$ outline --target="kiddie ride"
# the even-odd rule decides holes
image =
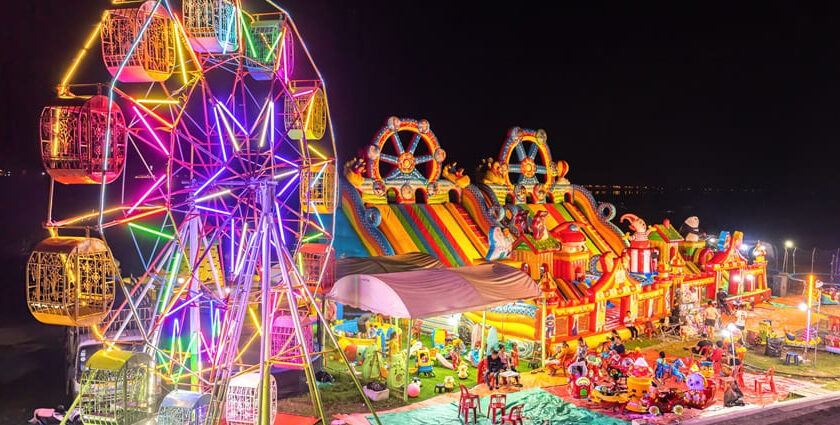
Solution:
[[[629,367],[618,364],[609,366],[610,376],[613,380],[612,385],[596,385],[591,392],[591,401],[602,404],[606,407],[618,408],[620,412],[628,411],[638,413],[648,413],[656,415],[667,413],[683,414],[685,408],[691,408],[704,409],[713,403],[716,390],[715,384],[700,372],[693,372],[686,379],[688,391],[682,391],[672,388],[661,390],[652,389],[653,375],[644,358],[639,358]],[[626,389],[619,385],[620,378],[626,379]],[[573,396],[578,394],[573,384]]]

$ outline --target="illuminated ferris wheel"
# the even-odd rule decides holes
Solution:
[[[126,327],[140,329],[142,353],[126,354],[120,366],[135,372],[121,374],[176,389],[160,403],[160,417],[185,414],[172,399],[191,399],[191,415],[200,411],[215,423],[224,415],[229,423],[267,419],[270,382],[270,365],[303,368],[322,416],[311,361],[315,295],[329,289],[332,282],[334,219],[336,192],[335,147],[324,81],[290,16],[269,0],[270,12],[247,13],[236,0],[184,0],[178,9],[168,0],[123,2],[104,12],[59,85],[59,100],[43,109],[40,121],[40,149],[45,168],[52,179],[46,226],[51,236],[36,246],[27,266],[27,299],[32,314],[43,323],[89,327],[108,346],[120,341]],[[97,354],[89,360],[78,402],[84,419],[106,422],[108,415],[141,416],[158,407],[149,404],[159,386],[110,381]],[[77,185],[95,185],[97,192],[91,213],[70,217],[56,217],[63,203],[85,191]],[[80,71],[99,54],[112,79],[93,83],[81,82]],[[135,280],[123,279],[115,257],[138,255],[142,269]],[[118,385],[137,386],[123,404],[103,392]],[[111,246],[108,241],[127,237],[129,246]],[[116,404],[103,411],[102,403]]]

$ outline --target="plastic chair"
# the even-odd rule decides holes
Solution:
[[[510,410],[507,417],[503,418],[501,425],[524,425],[524,419],[522,415],[522,410],[525,404],[518,404],[520,405],[513,406]]]
[[[499,417],[501,419],[504,417],[506,410],[507,403],[505,394],[491,394],[489,403],[488,407],[487,416],[489,418],[492,411],[492,423],[496,424],[496,419],[497,411],[501,410]]]
[[[477,415],[480,411],[479,395],[472,394],[463,384],[459,384],[461,393],[459,403],[459,417],[464,413],[464,421],[468,423],[469,415],[469,411],[472,410],[473,414],[474,422],[477,422]]]
[[[755,379],[754,384],[754,391],[760,395],[764,392],[764,387],[766,384],[769,388],[771,393],[775,394],[777,393],[774,378],[775,367],[770,367],[767,371],[764,376],[759,378]]]
[[[743,365],[732,366],[730,377],[719,377],[718,381],[721,388],[725,389],[730,382],[736,382],[741,389],[743,390],[745,386],[743,379]]]

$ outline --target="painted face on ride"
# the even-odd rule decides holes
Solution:
[[[690,374],[687,378],[686,383],[689,390],[700,391],[704,390],[706,385],[705,382],[706,381],[703,375],[697,372]]]
[[[536,164],[534,160],[530,158],[524,158],[521,163],[521,172],[524,177],[528,178],[535,177],[537,169],[536,168]]]
[[[409,152],[404,152],[398,156],[398,166],[401,172],[405,174],[411,173],[415,168],[416,163],[415,158],[413,154]]]

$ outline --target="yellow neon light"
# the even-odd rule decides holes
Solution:
[[[324,160],[328,160],[328,158],[316,148],[311,144],[307,143],[307,148],[314,153],[319,157]]]
[[[262,336],[262,330],[260,325],[256,317],[256,315],[253,309],[254,308],[249,307],[248,310],[250,314],[250,316],[260,336],[261,334]]]
[[[304,123],[303,129],[305,134],[309,126],[310,120],[312,113],[313,107],[315,100],[315,95],[314,93],[308,105],[306,117]]]
[[[97,37],[98,36],[108,12],[107,11],[102,14],[100,21],[91,33],[84,45],[82,50],[80,50],[71,66],[66,73],[59,86],[59,95],[63,95],[66,94],[68,83],[83,58]]]
[[[99,212],[90,213],[74,217],[55,223],[56,226],[60,226],[72,224],[83,220],[98,216]],[[122,206],[118,207],[115,207],[104,211],[104,214],[107,214],[124,209],[131,208],[126,206]]]
[[[222,191],[207,195],[203,197],[195,199],[195,202],[201,202],[231,193],[231,189],[227,189]]]
[[[132,102],[145,112],[154,118],[169,129],[173,129],[175,125],[171,123],[147,107],[137,100],[132,97],[127,96]]]
[[[186,67],[185,63],[184,56],[181,44],[181,38],[179,33],[175,38],[176,40],[176,47],[181,67],[181,69],[184,85],[187,85],[189,81],[187,76]]]
[[[58,139],[59,125],[59,108],[53,108],[54,115],[53,113],[53,127],[52,150],[52,154],[53,158],[57,157],[58,153],[58,147],[59,143]]]

